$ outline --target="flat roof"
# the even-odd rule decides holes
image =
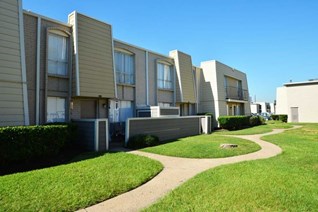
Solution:
[[[294,86],[307,85],[318,84],[318,80],[308,80],[310,81],[296,82],[285,83],[284,86],[288,86],[286,87],[290,86]]]

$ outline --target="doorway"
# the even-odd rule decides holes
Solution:
[[[291,121],[294,122],[299,122],[299,118],[298,107],[291,107]]]

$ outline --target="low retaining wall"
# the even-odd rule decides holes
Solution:
[[[154,118],[129,118],[126,123],[125,141],[127,144],[129,137],[139,134],[149,134],[158,136],[161,141],[175,139],[189,136],[198,135],[203,133],[208,134],[206,133],[211,133],[211,127],[210,122],[211,116],[187,116],[183,117],[176,117],[170,118],[166,117]]]
[[[108,124],[108,120],[106,119],[79,119],[77,120],[72,120],[72,122],[76,124],[78,127],[78,139],[77,139],[81,147],[85,148],[86,150],[93,151],[107,151],[109,148],[109,144],[108,131],[109,133]]]

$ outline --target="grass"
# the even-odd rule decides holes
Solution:
[[[132,189],[140,185],[149,180],[162,170],[162,165],[158,162],[144,157],[123,153],[108,153],[96,158],[50,168],[15,174],[0,177],[0,211],[72,211],[92,205]],[[78,160],[85,159],[86,155],[82,158],[78,158]]]
[[[232,131],[222,130],[215,132],[216,134],[221,135],[246,135],[261,134],[265,133],[270,132],[274,129],[284,129],[291,128],[292,126],[291,124],[278,121],[267,121],[265,125],[262,125],[254,127],[244,129],[240,130]]]
[[[318,156],[317,152],[318,146],[318,124],[305,125],[299,129],[287,131],[281,134],[267,136],[263,139],[278,145],[283,149],[283,153],[276,157],[264,160],[258,160],[223,166],[210,170],[198,175],[185,183],[160,201],[149,208],[145,211],[315,211],[318,207]]]
[[[165,155],[178,157],[193,158],[217,158],[234,156],[248,153],[258,151],[260,148],[260,146],[250,141],[242,139],[222,136],[211,134],[213,135],[201,135],[183,138],[176,141],[153,147],[144,148],[142,151]],[[239,146],[236,148],[224,149],[220,148],[220,144],[224,144],[225,143],[237,144]]]

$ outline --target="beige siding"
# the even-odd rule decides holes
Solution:
[[[25,43],[26,65],[26,69],[28,86],[28,95],[29,113],[30,125],[35,125],[36,123],[36,114],[36,105],[35,107],[36,99],[35,101],[36,95],[36,57],[37,51],[36,53],[37,47],[37,19],[36,17],[25,14],[24,15],[24,31]]]
[[[173,57],[176,63],[177,79],[177,102],[187,102],[194,103],[196,102],[195,95],[194,84],[194,80],[192,70],[192,63],[191,56],[176,50],[170,52],[170,56]]]
[[[74,81],[79,84],[79,95],[87,97],[96,97],[100,96],[108,98],[115,98],[115,89],[113,65],[112,33],[111,25],[106,24],[78,13],[69,16],[69,23],[74,24],[74,35],[77,48],[78,60],[79,82]]]
[[[62,31],[71,32],[71,27],[66,26],[62,24],[43,18],[41,19],[40,40],[40,50],[39,55],[40,67],[39,106],[39,123],[42,124],[46,122],[46,106],[47,96],[66,97],[66,103],[67,107],[66,112],[66,116],[68,116],[68,106],[69,102],[68,100],[70,89],[68,76],[59,77],[57,76],[52,76],[47,74],[47,39],[48,31],[54,28],[55,31]],[[37,46],[37,24],[38,18],[35,14],[24,12],[24,32],[26,61],[27,79],[28,89],[29,109],[30,125],[35,124],[36,114],[36,78]]]
[[[149,102],[151,106],[156,106],[158,103],[158,91],[159,91],[157,87],[157,64],[159,61],[162,62],[166,62],[169,64],[171,64],[173,69],[174,69],[174,61],[173,59],[169,57],[165,57],[161,55],[153,53],[154,52],[149,52],[148,63],[149,87]],[[174,100],[172,97],[169,102],[173,102]],[[173,81],[175,84],[175,80],[173,77]]]
[[[159,90],[158,91],[158,102],[169,103],[171,103],[172,105],[173,101],[173,91]]]
[[[135,101],[135,88],[131,86],[119,85],[117,85],[117,89],[118,97],[119,100],[134,101]]]
[[[146,92],[146,51],[137,47],[126,44],[119,41],[114,41],[114,47],[119,50],[124,50],[129,52],[133,54],[134,55],[135,65],[135,93],[135,97],[133,101],[135,101],[137,107],[144,106],[146,105],[146,97],[147,99]],[[123,96],[118,89],[118,99],[120,97],[119,96]],[[121,98],[122,100],[126,100],[122,97]]]
[[[213,112],[215,120],[214,121],[215,125],[218,117],[222,115],[227,115],[227,105],[225,85],[225,77],[227,77],[229,86],[233,85],[237,86],[237,82],[238,80],[242,81],[242,90],[248,90],[247,78],[245,73],[239,71],[219,62],[214,60],[210,61],[206,61],[201,63],[202,73],[200,76],[200,93],[199,112]],[[246,115],[250,115],[250,105],[249,101],[237,101],[236,103],[244,103],[244,111]]]
[[[2,0],[0,3],[0,126],[17,125],[24,125],[24,115],[23,92],[21,57],[19,25],[19,5],[17,0]]]

